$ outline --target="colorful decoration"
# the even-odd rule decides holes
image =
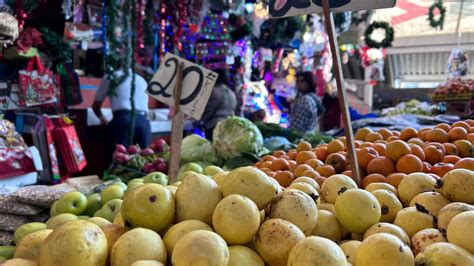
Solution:
[[[63,14],[64,14],[66,20],[69,20],[73,15],[73,11],[72,6],[73,8],[72,0],[63,0],[61,5]]]
[[[182,47],[181,38],[184,31],[184,26],[186,22],[187,12],[186,4],[186,0],[177,0],[178,16],[176,19],[177,21],[177,29],[173,37],[173,41],[176,46],[177,50],[182,53]]]
[[[340,13],[335,13],[334,16],[334,21],[335,27],[337,34],[340,34],[344,32],[348,31],[351,25],[351,12],[342,12]]]
[[[56,33],[48,28],[42,28],[40,29],[42,36],[43,41],[44,39],[44,47],[49,57],[56,63],[67,63],[72,61],[72,52],[71,47],[69,43],[65,42],[63,36]]]
[[[448,77],[449,79],[453,79],[464,76],[468,73],[469,69],[469,60],[468,60],[466,51],[462,49],[457,48],[452,51],[448,59]]]
[[[16,46],[18,51],[21,52],[27,52],[30,48],[35,47],[41,47],[44,45],[43,42],[41,32],[33,28],[27,28],[21,32],[16,42]]]
[[[437,29],[439,27],[442,31],[443,27],[445,18],[446,10],[447,9],[443,6],[442,1],[437,2],[439,3],[434,3],[434,4],[430,6],[428,14],[428,20],[430,24],[430,26]],[[439,13],[439,17],[437,21],[435,18],[435,14],[434,13],[435,9],[437,9]]]
[[[371,48],[384,48],[391,47],[394,39],[394,29],[387,22],[383,22],[373,21],[367,28],[364,34],[364,39],[367,46]],[[381,41],[377,41],[372,38],[372,35],[376,29],[383,29],[385,32],[383,39]]]
[[[301,17],[297,16],[293,17],[283,18],[268,20],[263,23],[261,27],[261,34],[260,38],[257,43],[260,46],[268,48],[272,48],[281,47],[289,43],[297,32],[303,32],[305,27],[305,23]]]

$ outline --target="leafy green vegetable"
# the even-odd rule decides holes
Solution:
[[[181,157],[184,162],[192,162],[203,161],[213,163],[218,163],[219,160],[217,159],[216,154],[212,145],[210,141],[195,134],[193,134],[184,138],[182,142],[181,151]]]
[[[261,151],[263,147],[263,138],[259,129],[250,121],[244,118],[236,116],[232,116],[218,123],[213,132],[213,145],[216,152],[219,157],[225,160],[241,156],[244,153],[248,153],[258,155]]]

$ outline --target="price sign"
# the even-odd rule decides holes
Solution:
[[[302,15],[304,14],[323,13],[323,0],[269,0],[269,13],[271,17],[284,17]],[[333,12],[338,12],[353,11],[371,9],[376,9],[389,8],[394,6],[397,0],[330,0],[330,10]]]
[[[176,83],[179,63],[183,63],[183,68],[182,87],[180,101],[180,111],[198,120],[201,118],[217,79],[218,74],[184,59],[169,53],[167,53],[154,76],[148,85],[147,89],[147,93],[154,98],[164,103],[174,107],[174,90]]]

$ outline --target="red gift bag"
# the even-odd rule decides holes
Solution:
[[[56,86],[53,73],[44,67],[38,57],[35,57],[29,60],[26,70],[19,70],[19,94],[20,100],[19,104],[22,106],[33,106],[56,102],[57,101],[56,94]]]
[[[46,137],[46,141],[48,149],[49,159],[52,177],[55,180],[60,180],[60,173],[58,160],[57,155],[56,143],[55,143],[53,135],[54,129],[54,125],[50,119],[46,116],[44,116],[45,131]]]
[[[74,125],[66,123],[63,119],[58,119],[55,122],[56,126],[53,132],[54,139],[60,153],[64,167],[68,174],[73,174],[79,172],[84,169],[87,163],[85,156],[76,131]]]

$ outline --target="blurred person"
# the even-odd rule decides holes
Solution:
[[[142,148],[149,146],[151,139],[151,127],[148,118],[148,96],[146,93],[147,83],[143,77],[135,73],[135,92],[134,96],[135,112],[135,122],[133,130],[133,142],[130,144],[129,133],[129,129],[132,122],[131,104],[130,97],[131,93],[132,73],[130,68],[128,77],[116,87],[114,96],[109,95],[110,86],[107,76],[103,77],[98,88],[92,108],[97,117],[100,119],[101,125],[107,125],[106,154],[111,156],[107,156],[107,164],[111,162],[113,152],[116,144],[121,144],[127,147],[131,145],[137,144]],[[101,108],[103,103],[107,97],[109,98],[113,115],[111,122],[103,114]],[[120,69],[117,73],[119,75],[125,75]]]
[[[296,81],[297,95],[292,105],[289,117],[290,121],[290,129],[304,133],[310,133],[315,132],[318,128],[318,118],[324,111],[320,98],[314,93],[315,88],[314,77],[311,72],[301,72],[296,75]]]
[[[325,109],[321,127],[322,131],[328,131],[332,129],[336,129],[341,128],[341,109],[339,104],[339,100],[337,95],[337,91],[335,82],[327,84],[326,89],[322,102]]]
[[[225,119],[230,116],[235,115],[235,112],[237,104],[236,96],[234,92],[228,87],[229,81],[229,73],[227,69],[216,69],[212,70],[219,75],[214,88],[213,89],[208,102],[202,116],[201,121],[203,128],[204,126],[205,135],[207,139],[212,140],[212,136],[214,128],[216,127],[217,123]]]

